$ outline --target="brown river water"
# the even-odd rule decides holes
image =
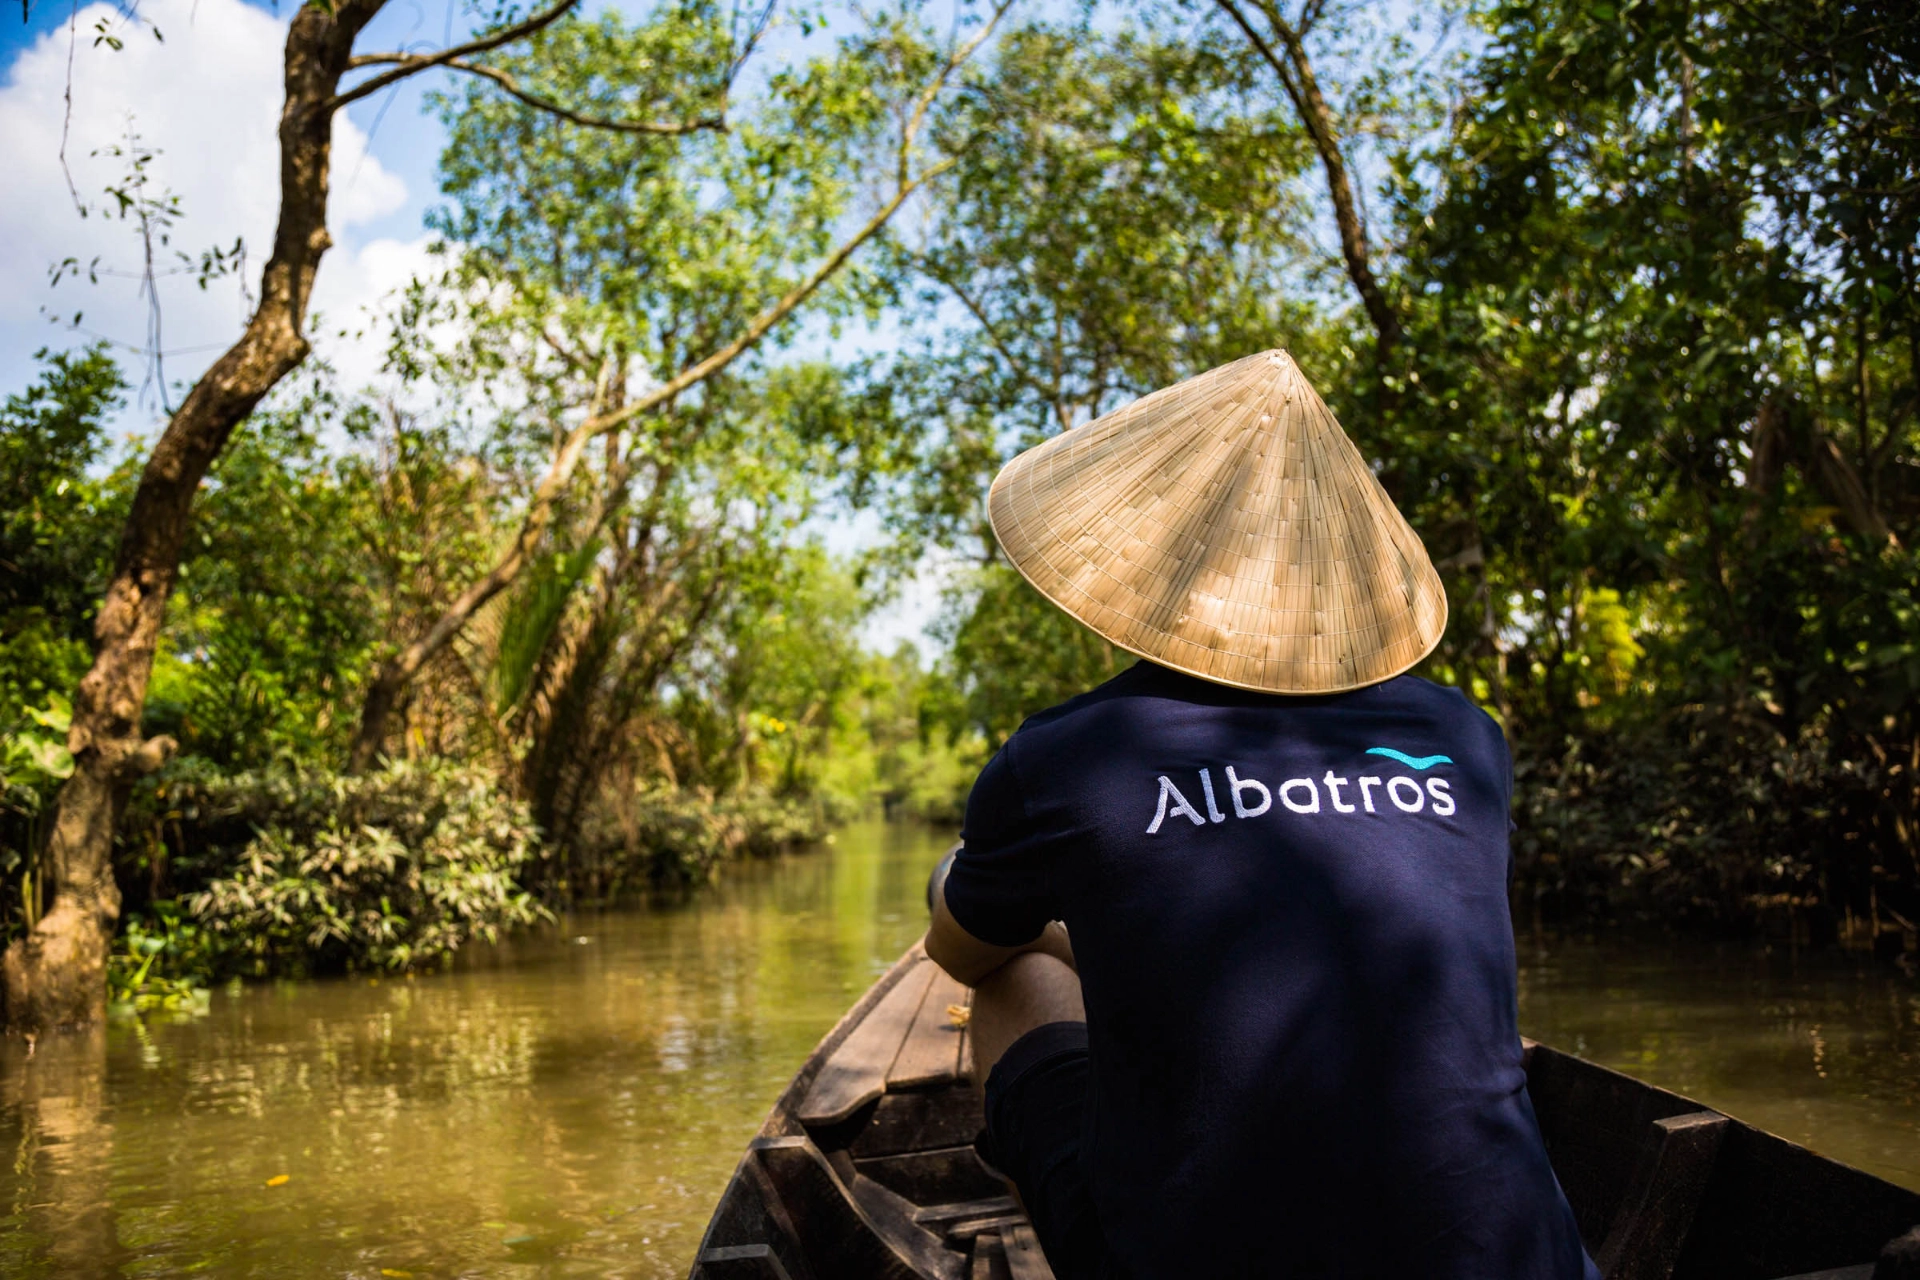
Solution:
[[[41,1042],[30,1061],[17,1039],[0,1045],[0,1276],[684,1277],[711,1208],[750,1134],[817,1038],[922,929],[924,874],[950,837],[921,827],[869,825],[845,829],[829,849],[739,869],[720,885],[665,908],[570,915],[557,927],[467,955],[452,971],[403,980],[346,979],[218,991],[204,1016],[115,1021],[97,1035]],[[1920,1188],[1920,987],[1888,973],[1831,956],[1619,941],[1522,944],[1522,1024],[1528,1034],[1671,1088],[1907,1185]]]

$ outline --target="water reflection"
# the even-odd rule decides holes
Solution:
[[[454,972],[406,981],[348,981],[263,987],[215,998],[209,1015],[186,1022],[117,1023],[98,1036],[43,1042],[30,1062],[18,1041],[0,1043],[0,1138],[12,1156],[1,1169],[0,1275],[680,1277],[747,1136],[816,1038],[922,928],[922,877],[945,843],[938,832],[876,825],[845,831],[832,851],[747,869],[716,890],[658,911],[573,916],[556,929],[471,956]],[[1910,986],[1831,962],[1787,964],[1735,952],[1571,945],[1525,956],[1523,1021],[1531,1033],[1678,1089],[1910,1184],[1920,1186],[1920,1007]]]
[[[9,1275],[27,1275],[37,1268],[69,1275],[108,1274],[121,1260],[112,1190],[112,1163],[115,1147],[106,1084],[107,1034],[96,1029],[86,1034],[52,1038],[39,1048],[32,1071],[8,1070],[0,1080],[0,1104],[8,1117],[19,1117],[7,1135],[19,1186],[9,1200],[7,1217],[0,1227],[0,1270]]]
[[[920,930],[923,873],[944,846],[937,832],[875,827],[844,833],[835,851],[748,870],[714,892],[660,911],[573,916],[551,934],[517,939],[444,974],[413,980],[287,984],[216,997],[210,1015],[188,1022],[114,1025],[82,1046],[45,1042],[30,1062],[18,1042],[0,1048],[4,1087],[0,1134],[19,1155],[0,1174],[9,1201],[0,1258],[5,1275],[387,1276],[392,1275],[682,1276],[720,1186],[778,1090],[820,1034]]]
[[[1617,940],[1605,943],[1572,942],[1522,950],[1521,1021],[1528,1035],[1723,1109],[1747,1121],[1911,1187],[1920,1188],[1920,987],[1889,969],[1827,953]]]

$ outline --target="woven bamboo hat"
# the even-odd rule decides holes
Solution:
[[[999,473],[989,494],[990,524],[1010,560],[1044,596],[1112,643],[1163,665],[1229,686],[1279,693],[1328,693],[1377,683],[1410,669],[1437,645],[1447,618],[1446,593],[1421,543],[1290,355],[1278,350],[1253,355],[1156,392],[1020,454]]]

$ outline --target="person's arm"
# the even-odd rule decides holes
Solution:
[[[977,939],[955,920],[947,906],[945,894],[946,877],[943,871],[932,892],[933,906],[932,922],[924,940],[924,948],[928,956],[955,980],[970,988],[1017,955],[1035,951],[1051,955],[1073,968],[1074,959],[1066,928],[1058,921],[1048,923],[1032,941],[1018,946],[1000,946]]]

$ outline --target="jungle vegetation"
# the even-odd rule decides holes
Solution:
[[[170,1000],[217,975],[420,964],[567,901],[704,878],[726,856],[783,847],[865,808],[952,821],[974,770],[1023,719],[1132,661],[1043,603],[997,556],[982,513],[987,481],[1011,453],[1168,383],[1262,347],[1291,348],[1426,541],[1450,591],[1450,631],[1421,674],[1462,686],[1504,724],[1516,757],[1515,913],[1524,927],[1628,921],[1837,941],[1901,958],[1920,948],[1920,560],[1920,18],[1875,3],[1637,0],[1441,3],[1390,14],[1333,0],[1149,0],[1094,6],[738,10],[687,0],[627,18],[563,5],[506,21],[445,57],[353,52],[374,0],[349,0],[293,18],[288,81],[313,101],[283,120],[282,228],[254,324],[149,444],[108,439],[126,377],[100,348],[50,353],[0,411],[0,787],[9,1018],[35,1025],[97,1017],[108,977],[118,1000]],[[441,73],[443,270],[400,300],[383,390],[352,388],[306,357],[304,307],[324,233],[326,119],[370,84]],[[861,627],[904,583],[939,572],[947,604],[927,651],[869,652]],[[829,551],[825,523],[852,510],[878,533],[859,552]]]

